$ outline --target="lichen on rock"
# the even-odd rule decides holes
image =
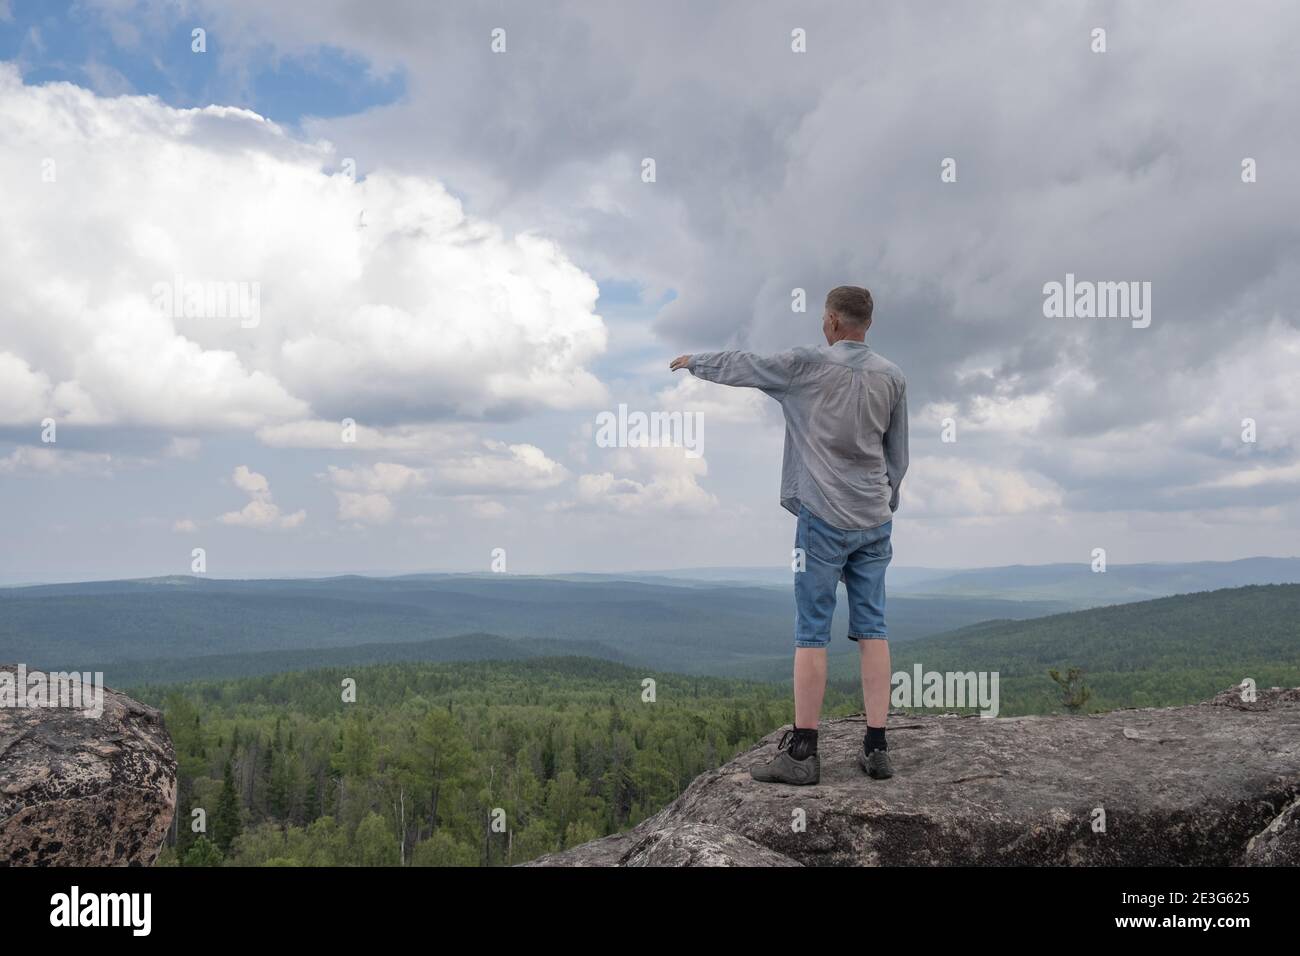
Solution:
[[[78,709],[46,707],[0,708],[0,865],[75,866],[151,865],[159,855],[176,806],[176,764],[173,748],[160,712],[104,687],[103,713],[91,718]],[[0,671],[17,672],[15,665],[0,665]]]

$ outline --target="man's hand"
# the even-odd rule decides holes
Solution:
[[[670,364],[670,370],[675,371],[687,367],[692,356],[688,354],[686,355],[682,355],[674,359]]]

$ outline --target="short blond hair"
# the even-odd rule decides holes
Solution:
[[[834,312],[852,325],[865,329],[872,323],[873,299],[868,289],[854,286],[841,286],[831,290],[826,299],[826,308]]]

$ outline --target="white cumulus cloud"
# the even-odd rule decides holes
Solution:
[[[485,439],[482,452],[470,452],[441,461],[434,468],[440,490],[449,493],[474,493],[481,492],[518,493],[543,490],[554,487],[566,479],[569,473],[564,466],[548,457],[539,447],[525,443],[510,444]]]
[[[423,470],[396,463],[378,462],[372,465],[347,469],[330,465],[326,475],[337,488],[347,490],[358,490],[388,494],[396,494],[427,484],[428,478]]]
[[[980,517],[1053,511],[1061,508],[1063,495],[1060,488],[1048,480],[1027,470],[990,465],[970,460],[926,456],[913,460],[901,487],[900,506],[909,517]]]
[[[240,465],[234,471],[231,479],[235,487],[247,494],[251,500],[241,509],[224,513],[217,518],[221,523],[234,526],[257,528],[269,528],[276,527],[288,529],[298,527],[307,517],[304,509],[287,515],[283,514],[279,506],[273,502],[269,483],[263,474],[251,471],[246,465]]]
[[[225,107],[181,110],[142,96],[106,98],[67,83],[25,86],[15,65],[0,63],[0,179],[9,183],[0,235],[0,284],[6,289],[6,307],[0,315],[0,424],[28,424],[44,415],[79,424],[251,429],[350,416],[371,425],[519,415],[537,408],[575,408],[604,400],[605,388],[585,366],[605,350],[605,326],[594,310],[599,289],[549,238],[528,233],[510,234],[466,214],[457,200],[432,178],[375,172],[358,183],[333,170],[341,162],[327,143],[304,144],[253,112]],[[222,305],[190,309],[192,287],[207,296],[233,282],[243,293]]]
[[[391,521],[395,514],[395,506],[387,495],[380,493],[368,493],[335,491],[338,502],[338,516],[340,521],[374,525],[385,524]]]

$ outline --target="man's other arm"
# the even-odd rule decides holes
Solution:
[[[779,401],[789,389],[796,362],[792,351],[766,356],[744,351],[717,351],[681,356],[670,365],[672,369],[685,368],[698,378],[723,385],[758,388]]]
[[[890,422],[882,438],[882,443],[886,465],[888,482],[891,488],[890,509],[896,512],[899,502],[900,486],[909,464],[907,407],[906,400],[906,384],[904,383],[891,414]]]

